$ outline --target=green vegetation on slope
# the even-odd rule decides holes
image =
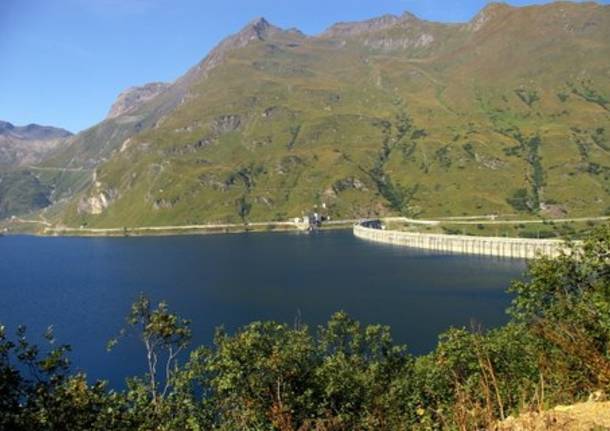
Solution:
[[[50,200],[51,190],[49,186],[41,182],[40,179],[31,172],[26,170],[0,172],[0,219],[8,217],[16,214],[20,214],[43,208],[50,204]]]
[[[489,6],[473,22],[461,25],[436,24],[405,17],[363,30],[355,23],[350,31],[332,30],[319,37],[307,38],[296,32],[279,30],[262,21],[243,29],[245,37],[256,31],[256,37],[231,39],[234,48],[222,50],[222,59],[198,76],[191,71],[184,100],[125,141],[113,138],[91,186],[74,199],[58,220],[71,226],[118,227],[280,220],[300,216],[324,205],[333,219],[405,214],[431,217],[520,212],[556,216],[601,215],[610,207],[610,131],[608,64],[610,53],[610,7],[596,4],[555,3],[550,5],[521,8]],[[105,200],[102,210],[92,211],[94,205]]]
[[[312,331],[298,321],[294,326],[273,322],[254,322],[231,335],[218,329],[213,346],[196,348],[185,363],[178,363],[191,338],[190,323],[169,311],[164,302],[155,307],[144,296],[134,303],[121,336],[134,332],[145,345],[148,374],[129,380],[125,391],[109,391],[103,382],[88,384],[85,375],[70,373],[66,346],[54,347],[47,353],[28,342],[24,328],[19,328],[15,342],[0,325],[0,429],[23,430],[236,430],[450,430],[493,429],[498,421],[517,413],[581,400],[593,391],[610,389],[610,273],[607,262],[610,251],[610,226],[600,227],[587,238],[583,247],[554,259],[543,258],[530,263],[527,281],[514,283],[511,290],[515,297],[510,313],[512,319],[506,326],[490,331],[452,329],[441,335],[436,350],[422,357],[413,357],[404,346],[393,345],[389,328],[377,325],[364,327],[343,313],[336,313],[327,324]],[[111,340],[109,349],[122,340]],[[54,342],[51,332],[45,336]]]
[[[335,26],[318,37],[307,37],[295,31],[283,31],[260,19],[220,44],[208,57],[156,96],[71,138],[36,167],[37,180],[52,191],[45,204],[60,203],[51,212],[54,222],[70,226],[123,227],[285,220],[324,206],[334,219],[406,214],[434,217],[519,212],[553,217],[601,215],[610,207],[610,85],[607,77],[610,54],[610,6],[564,2],[521,8],[493,4],[468,23],[453,25],[426,22],[409,15]],[[36,195],[41,189],[36,181],[20,182],[2,195]],[[41,201],[33,205],[21,202],[10,214],[41,207]]]

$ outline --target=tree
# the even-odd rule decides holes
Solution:
[[[293,329],[287,325],[274,322],[254,322],[230,336],[221,331],[217,332],[215,339],[215,348],[199,356],[199,373],[206,378],[205,384],[211,391],[210,396],[214,401],[217,418],[222,426],[228,429],[262,429],[297,430],[313,414],[314,390],[311,379],[316,363],[315,348],[311,337],[305,327]]]
[[[250,213],[252,208],[252,204],[251,203],[247,201],[245,194],[244,196],[240,197],[236,202],[238,214],[244,224],[247,224],[247,218]]]
[[[563,378],[572,382],[576,392],[584,393],[597,387],[610,385],[610,288],[610,226],[602,226],[594,231],[582,244],[569,244],[568,249],[557,258],[543,258],[535,260],[530,264],[527,281],[513,283],[512,292],[517,294],[510,312],[516,320],[523,323],[548,343],[547,354],[552,356],[552,360],[564,362],[565,372]]]
[[[132,306],[127,319],[128,328],[121,331],[120,338],[135,330],[145,347],[148,370],[147,377],[147,391],[153,404],[158,405],[160,399],[165,398],[172,385],[174,376],[179,372],[178,361],[180,355],[189,344],[192,336],[189,320],[182,319],[178,315],[170,313],[166,302],[160,302],[156,309],[152,308],[150,300],[142,294]],[[108,349],[112,349],[118,343],[118,337],[108,342]],[[163,384],[159,379],[163,372]]]
[[[320,387],[319,412],[320,417],[330,419],[338,429],[368,429],[372,430],[401,429],[414,418],[409,413],[415,414],[415,409],[409,400],[412,389],[413,358],[406,352],[406,346],[394,346],[388,327],[378,325],[362,326],[342,311],[333,315],[327,325],[318,329],[318,348],[321,362],[315,371],[316,383]]]
[[[0,324],[0,430],[22,431],[31,430],[62,430],[67,429],[75,431],[108,430],[128,430],[134,428],[124,397],[120,394],[108,391],[104,382],[99,382],[89,385],[84,374],[71,374],[69,361],[67,355],[71,348],[66,345],[54,346],[56,341],[51,327],[43,334],[50,348],[46,351],[28,341],[25,327],[18,327],[15,341],[10,340],[4,327]]]

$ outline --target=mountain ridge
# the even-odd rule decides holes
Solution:
[[[18,126],[6,121],[0,121],[0,136],[6,136],[10,135],[17,139],[22,139],[26,140],[31,139],[53,139],[66,138],[73,135],[73,133],[64,129],[51,126],[47,126],[31,123],[24,126]]]
[[[225,39],[174,83],[130,112],[105,121],[73,138],[71,148],[45,166],[86,167],[92,174],[81,178],[80,190],[56,219],[66,223],[96,226],[139,225],[282,219],[298,216],[324,204],[334,218],[393,214],[452,215],[518,211],[534,214],[564,214],[603,213],[610,204],[608,197],[610,166],[605,149],[608,139],[608,68],[610,8],[592,3],[580,4],[566,2],[523,8],[491,3],[467,23],[447,24],[424,21],[411,15],[387,16],[358,23],[340,23],[318,36],[306,36],[295,30],[284,30],[259,17]]]
[[[64,140],[72,136],[72,133],[64,129],[48,126],[43,126],[36,124],[30,124],[23,126],[16,126],[9,122],[4,121],[0,121],[0,167],[16,167],[29,164],[35,164],[40,162],[49,154],[63,144]]]
[[[31,167],[39,163],[51,154],[66,144],[66,139],[72,136],[71,132],[63,129],[35,124],[29,124],[25,126],[16,126],[9,122],[0,121],[0,219],[21,213],[44,208],[51,204],[52,187],[44,183]]]
[[[160,82],[153,82],[142,85],[130,87],[119,94],[116,100],[112,105],[105,119],[112,119],[136,110],[143,104],[157,96],[168,88],[171,84]]]

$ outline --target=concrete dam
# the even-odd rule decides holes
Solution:
[[[456,235],[417,233],[385,230],[366,226],[366,222],[354,225],[353,232],[356,237],[366,240],[426,250],[453,253],[528,259],[532,259],[540,256],[555,257],[566,249],[564,241],[555,239],[530,239],[518,238],[484,237]]]

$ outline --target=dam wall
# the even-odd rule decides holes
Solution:
[[[356,224],[353,229],[354,235],[359,238],[372,241],[426,250],[453,253],[504,257],[509,258],[532,259],[540,256],[557,257],[566,247],[564,241],[553,239],[534,239],[472,236],[418,233],[396,231],[377,229]]]

